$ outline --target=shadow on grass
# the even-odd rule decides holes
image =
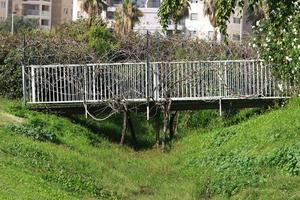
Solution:
[[[92,119],[87,119],[83,116],[73,115],[75,116],[68,116],[73,122],[78,124],[88,129],[94,135],[90,135],[91,144],[95,145],[100,142],[102,137],[113,143],[119,144],[121,138],[122,124],[122,117],[119,115],[114,116],[107,120],[99,122]],[[131,133],[129,128],[125,137],[125,145],[126,145],[138,151],[141,150],[151,149],[155,143],[155,135],[152,129],[151,121],[148,123],[143,117],[135,115],[131,115],[132,121],[137,139],[137,143],[135,144],[132,138]]]

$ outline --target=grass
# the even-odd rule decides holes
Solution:
[[[96,124],[79,118],[69,119],[49,114],[33,112],[21,107],[19,102],[11,102],[0,98],[0,199],[143,199],[151,200],[168,199],[294,199],[300,199],[300,99],[293,99],[287,107],[250,117],[250,119],[235,125],[205,129],[180,129],[181,138],[174,143],[169,153],[163,153],[151,148],[149,136],[140,135],[149,129],[146,125],[139,125],[137,131],[141,143],[148,147],[135,151],[129,147],[121,147],[114,143],[115,138],[109,137],[113,134],[119,134],[119,126],[112,121]]]

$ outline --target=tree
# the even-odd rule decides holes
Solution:
[[[39,27],[38,20],[36,19],[30,19],[22,17],[16,16],[14,16],[14,32],[17,33],[18,33],[24,30],[29,30],[36,29]],[[0,23],[0,32],[10,32],[11,30],[11,24],[12,18],[10,17],[5,20],[5,21]]]
[[[117,34],[121,36],[125,36],[129,34],[133,28],[135,23],[138,23],[139,21],[139,17],[142,17],[143,15],[142,11],[141,11],[137,8],[135,4],[133,4],[131,0],[124,0],[122,5],[119,7],[117,9],[115,13],[115,21],[114,28]]]
[[[218,40],[217,39],[217,22],[216,9],[217,11],[216,4],[217,0],[204,0],[204,15],[209,17],[209,20],[214,29],[214,41]]]
[[[89,15],[90,22],[89,20],[90,27],[91,26],[94,20],[97,16],[101,15],[102,12],[105,6],[107,6],[107,4],[105,0],[84,0],[82,6],[83,10]]]
[[[189,12],[190,3],[189,0],[163,0],[161,4],[158,13],[158,15],[160,19],[160,23],[162,26],[164,30],[166,30],[168,26],[170,19],[174,24],[174,32],[176,33],[178,28],[178,24],[180,20],[187,16]]]

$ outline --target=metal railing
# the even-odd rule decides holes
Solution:
[[[260,60],[238,60],[230,61],[196,61],[174,62],[151,62],[148,67],[146,63],[109,63],[77,65],[60,65],[28,66],[23,68],[23,87],[25,101],[32,104],[88,102],[95,103],[99,102],[124,100],[137,102],[156,101],[160,101],[170,97],[173,100],[202,100],[232,98],[270,98],[290,96],[292,89],[292,84],[288,81],[277,80],[272,74],[272,67]]]

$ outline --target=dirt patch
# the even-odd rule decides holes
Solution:
[[[24,122],[25,120],[25,119],[17,117],[13,115],[6,113],[0,111],[0,126],[11,123],[15,124],[19,124]]]

